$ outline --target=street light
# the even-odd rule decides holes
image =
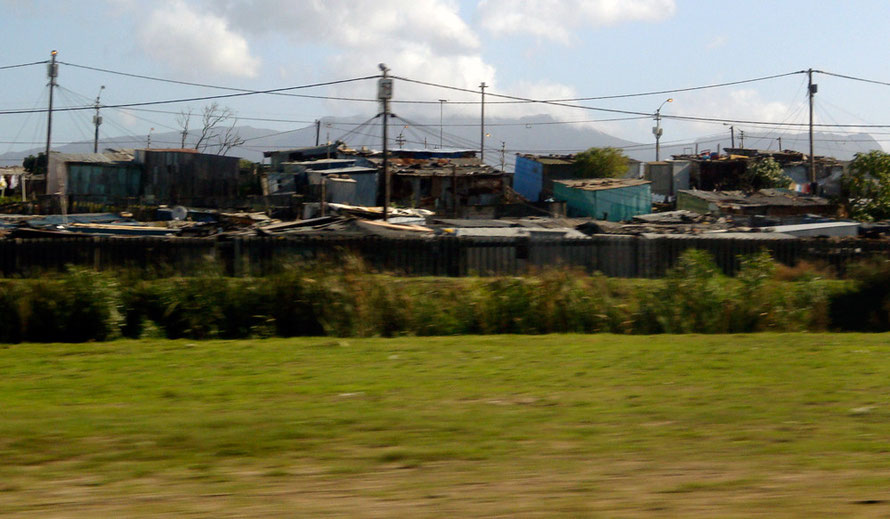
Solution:
[[[660,160],[660,138],[663,132],[660,126],[660,119],[661,121],[660,111],[665,104],[673,101],[673,98],[669,98],[663,102],[655,112],[656,125],[653,129],[653,134],[655,135],[656,143],[656,148],[655,158],[656,162]]]
[[[440,107],[440,138],[439,149],[442,149],[443,145],[443,109],[444,103],[448,101],[445,99],[439,99]]]

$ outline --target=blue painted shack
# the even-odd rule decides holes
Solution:
[[[575,165],[574,155],[544,155],[517,154],[513,180],[513,189],[529,201],[538,202],[553,196],[553,180],[575,179],[577,169]]]
[[[640,179],[624,179],[602,178],[595,179],[561,180],[553,182],[553,195],[555,199],[565,201],[567,206],[567,216],[572,217],[590,217],[601,220],[616,221],[630,220],[633,216],[651,213],[652,203],[651,182]]]

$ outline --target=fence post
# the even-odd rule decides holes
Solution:
[[[102,243],[100,237],[94,236],[92,240],[93,254],[93,270],[98,271],[101,269],[101,253]]]

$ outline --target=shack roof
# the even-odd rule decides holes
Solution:
[[[714,191],[680,190],[679,193],[705,200],[720,205],[761,206],[800,206],[821,207],[831,204],[827,199],[816,196],[801,194],[779,189],[764,189],[753,193],[746,193],[739,191]]]
[[[354,164],[357,160],[353,158],[326,158],[322,159],[301,161],[285,161],[281,163],[284,165],[313,166],[332,164]]]
[[[598,178],[596,179],[555,180],[554,183],[560,183],[570,188],[588,191],[594,191],[616,189],[651,184],[651,182],[643,179],[629,179],[607,178]]]
[[[66,153],[52,152],[51,155],[53,162],[59,161],[67,163],[104,163],[129,162],[133,160],[133,154],[125,151],[113,151],[109,150],[101,153]]]
[[[549,165],[572,165],[575,161],[575,154],[563,155],[545,155],[523,154],[517,154],[518,156],[544,164]]]
[[[337,141],[332,143],[323,145],[303,147],[266,151],[262,152],[264,157],[269,157],[282,154],[299,154],[307,156],[319,155],[336,152],[339,147],[344,144],[340,141]]]
[[[377,168],[372,168],[360,166],[348,166],[348,167],[325,169],[315,170],[307,170],[307,173],[324,175],[325,176],[329,176],[341,174],[372,174],[377,172]]]
[[[395,163],[392,173],[396,175],[403,176],[441,177],[460,176],[487,176],[494,177],[503,176],[509,174],[487,165],[479,163],[473,158],[474,162],[462,163],[447,161],[432,159],[434,160],[413,160]]]

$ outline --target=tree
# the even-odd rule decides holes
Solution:
[[[189,128],[190,122],[192,114],[192,109],[188,108],[187,110],[182,110],[177,116],[176,120],[178,125],[181,129],[181,148],[185,149]]]
[[[781,166],[771,157],[767,157],[748,165],[742,179],[742,188],[745,190],[754,190],[772,188],[787,188],[792,184],[793,180],[785,174]]]
[[[577,176],[580,178],[615,178],[623,176],[627,172],[628,160],[621,150],[610,147],[599,148],[594,147],[575,155],[575,164],[577,168]]]
[[[23,159],[22,165],[26,172],[33,174],[43,174],[47,172],[47,162],[45,152],[40,152],[37,156],[31,155]]]
[[[218,155],[224,155],[233,148],[241,145],[245,142],[237,130],[237,118],[235,113],[231,108],[222,106],[215,102],[204,107],[201,112],[201,126],[193,148],[203,153],[214,147]],[[177,122],[181,130],[182,139],[181,140],[183,148],[188,134],[192,113],[190,109],[180,113],[177,117]]]
[[[890,154],[875,150],[867,153],[857,153],[849,166],[849,171],[842,176],[842,190],[844,201],[848,214],[855,219],[868,221],[890,219]]]

